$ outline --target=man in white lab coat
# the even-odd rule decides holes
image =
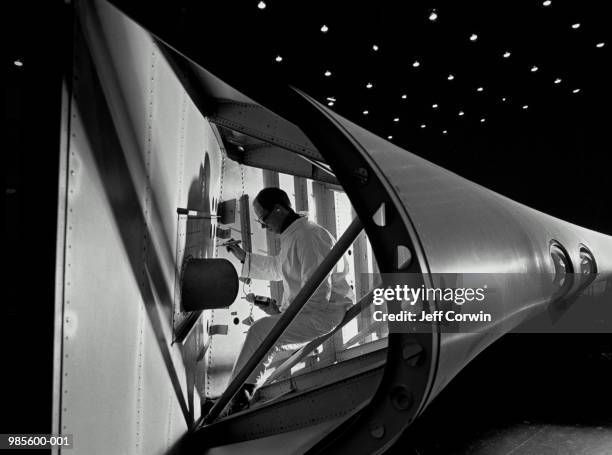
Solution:
[[[268,316],[255,321],[249,330],[241,351],[233,368],[232,379],[242,368],[287,308],[315,270],[332,249],[335,239],[327,230],[295,212],[286,193],[279,188],[266,188],[258,194],[253,203],[254,211],[258,221],[263,228],[280,235],[280,253],[276,256],[269,256],[247,253],[237,245],[232,245],[227,248],[243,263],[241,277],[277,281],[282,281],[283,289],[282,301],[280,305],[272,304],[268,306],[258,305]],[[275,350],[299,346],[333,330],[341,321],[347,308],[353,303],[354,294],[347,280],[348,266],[346,259],[342,259],[322,283],[282,335],[277,342]],[[231,406],[231,413],[247,407],[258,381],[265,371],[269,358],[255,369],[247,380],[242,390],[237,393]]]

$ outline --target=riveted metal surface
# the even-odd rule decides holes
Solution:
[[[260,280],[253,280],[250,285],[240,284],[241,288],[235,301],[229,309],[211,311],[210,323],[228,325],[228,335],[213,336],[206,356],[205,369],[205,393],[207,397],[218,397],[226,388],[233,365],[243,343],[248,327],[240,322],[251,314],[252,307],[244,298],[244,292],[251,292],[262,295],[269,294],[268,283]],[[244,195],[254,196],[263,187],[262,180],[262,170],[245,166],[225,158],[222,167],[222,182],[219,195],[221,201],[234,199],[239,200]],[[247,224],[242,222],[242,204],[237,204],[239,212],[235,218],[235,222],[222,227],[231,229],[231,237],[238,239],[249,238],[250,245],[265,245],[266,239],[266,233],[256,224],[254,211],[249,210],[250,232],[243,232],[243,228]],[[217,247],[217,257],[226,259],[233,263],[237,270],[241,271],[242,265],[236,258],[223,247]],[[252,310],[254,319],[262,316],[262,311],[256,308]],[[254,250],[254,253],[262,254],[266,252]],[[236,317],[240,323],[233,324]],[[236,316],[230,313],[237,312]]]
[[[335,184],[338,183],[334,176],[318,167],[296,154],[288,153],[285,149],[267,144],[249,147],[243,154],[241,162],[246,165],[293,175]]]
[[[383,345],[382,348],[346,358],[342,359],[327,368],[318,368],[311,371],[303,372],[303,370],[289,378],[280,380],[260,388],[257,393],[257,399],[265,401],[270,400],[292,390],[297,391],[302,391],[314,388],[349,377],[375,367],[379,367],[386,359],[386,353]],[[349,351],[342,351],[346,357],[353,353]]]
[[[199,430],[194,434],[193,447],[211,447],[246,440],[264,437],[313,425],[343,416],[347,416],[369,399],[372,390],[380,379],[382,368],[378,367],[315,390],[309,391],[289,397],[284,400],[275,401],[249,412],[236,415]],[[308,408],[308,412],[303,411]]]
[[[192,228],[177,223],[176,208],[194,200],[198,210],[206,208],[219,190],[221,150],[211,127],[190,100],[148,33],[105,2],[76,3],[78,22],[75,44],[74,75],[71,122],[65,122],[68,149],[66,177],[65,259],[62,270],[62,293],[58,293],[57,306],[63,320],[61,339],[61,397],[55,404],[59,432],[80,435],[73,453],[161,453],[171,449],[199,415],[199,397],[195,391],[198,366],[196,356],[203,342],[200,324],[183,346],[171,346],[178,245],[203,257],[214,255],[214,231],[209,220]]]
[[[70,127],[73,115],[72,87],[78,84],[78,76],[75,72],[73,64],[71,69],[67,70],[63,77],[62,86],[60,144],[59,153],[57,227],[55,275],[55,299],[54,320],[53,373],[52,418],[52,433],[59,434],[61,430],[62,380],[62,361],[63,353],[62,346],[64,322],[64,306],[58,303],[64,302],[64,288],[65,256],[67,248],[66,241],[68,212],[67,208],[68,198],[70,142],[71,144]],[[53,449],[51,453],[58,453],[60,449]]]
[[[218,105],[214,114],[209,116],[210,121],[221,126],[235,130],[247,135],[254,137],[302,155],[319,160],[323,160],[321,156],[308,139],[298,128],[259,105],[247,103],[241,103],[234,101],[217,99]]]
[[[160,41],[160,46],[164,46],[164,53],[181,79],[194,102],[212,123],[221,126],[317,160],[323,159],[311,142],[296,126],[242,94],[203,68],[180,55],[173,49],[166,46]]]
[[[99,156],[94,152],[107,145],[118,146],[117,137],[105,137],[90,127],[110,122],[110,115],[103,106],[98,113],[92,100],[104,98],[87,49],[79,30],[75,44],[75,62],[79,83],[74,88],[74,118],[70,126],[70,152],[67,209],[66,258],[64,280],[64,300],[57,303],[64,306],[63,374],[61,412],[62,432],[85,435],[100,422],[101,415],[114,415],[115,419],[107,419],[105,432],[119,434],[117,439],[109,441],[103,436],[87,438],[87,442],[79,447],[75,446],[76,453],[102,453],[103,446],[112,451],[127,447],[135,451],[137,442],[136,431],[124,432],[120,422],[136,422],[136,408],[138,341],[138,322],[141,310],[140,306],[139,283],[142,274],[143,228],[142,216],[129,220],[135,228],[133,235],[125,234],[131,244],[129,253],[122,246],[121,232],[114,223],[102,222],[114,218],[113,208],[108,202],[104,179],[108,174],[98,171]],[[109,300],[123,306],[122,321],[115,321],[112,313],[100,303],[98,297],[104,293]],[[109,348],[122,348],[124,355],[118,358],[104,352]],[[139,209],[140,197],[132,187],[132,206]],[[126,258],[127,254],[132,254],[138,264],[132,268]],[[118,403],[119,399],[129,404],[114,410],[113,402]],[[93,359],[97,359],[94,368],[84,368]],[[103,254],[99,249],[101,244],[108,245]],[[124,283],[125,286],[118,285],[108,286],[107,283]],[[108,389],[106,383],[114,383],[114,389]],[[111,156],[109,160],[110,167],[116,163]],[[113,325],[118,332],[113,334],[110,329]],[[123,302],[134,302],[128,306]]]

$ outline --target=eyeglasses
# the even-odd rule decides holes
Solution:
[[[271,212],[269,212],[260,218],[258,217],[256,218],[256,222],[260,224],[263,229],[264,227],[264,229],[268,227],[268,224],[266,223],[266,219],[270,216]]]

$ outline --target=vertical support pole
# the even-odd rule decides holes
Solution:
[[[313,192],[315,201],[317,216],[316,222],[327,230],[337,239],[336,217],[335,210],[335,200],[333,191],[329,190],[325,185],[319,182],[313,182]]]
[[[252,252],[252,244],[251,239],[252,233],[251,231],[250,214],[249,197],[246,193],[240,197],[239,201],[240,213],[240,220],[242,240],[242,248],[247,252]]]
[[[268,255],[274,256],[279,254],[280,250],[280,240],[279,236],[268,231],[266,231],[266,235]],[[263,170],[263,182],[264,188],[271,187],[279,188],[279,176],[277,172],[268,170]],[[282,298],[283,291],[281,282],[270,282],[270,296],[280,305]]]
[[[357,238],[353,246],[353,264],[355,275],[355,290],[356,300],[359,301],[368,292],[371,287],[369,280],[369,261],[370,261],[367,242],[368,242],[366,232],[362,232]],[[368,327],[372,320],[371,316],[372,310],[372,306],[367,306],[357,318],[358,332],[360,332]],[[372,336],[368,335],[364,341],[368,342],[372,341]],[[353,208],[352,213],[353,218],[357,216]]]
[[[327,230],[337,239],[336,210],[334,193],[323,184],[319,182],[313,182],[313,191],[316,208],[316,222]],[[323,351],[320,357],[319,366],[324,366],[335,362],[337,350],[342,346],[342,334],[341,330],[323,344]]]
[[[294,177],[294,186],[295,204],[295,208],[296,212],[308,212],[309,208],[308,203],[308,188],[306,179],[302,177]]]

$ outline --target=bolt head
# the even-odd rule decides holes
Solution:
[[[391,391],[391,401],[393,405],[397,410],[404,411],[409,409],[412,407],[414,400],[411,392],[405,385],[399,385],[394,387]]]
[[[369,426],[371,436],[376,439],[380,439],[384,436],[385,432],[385,428],[383,423],[381,421],[375,420],[377,421],[372,421]]]
[[[360,168],[355,168],[353,171],[353,176],[362,184],[366,184],[368,180],[369,175],[368,174],[368,170],[362,167],[358,167]]]

